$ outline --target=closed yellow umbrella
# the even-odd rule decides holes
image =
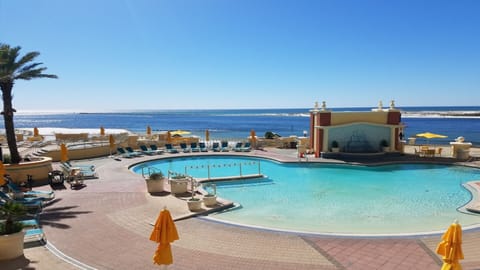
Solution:
[[[67,162],[69,160],[68,155],[68,150],[65,144],[63,143],[62,142],[60,149],[61,147],[60,151],[61,150],[60,152],[61,156],[60,158],[61,162]]]
[[[205,132],[205,141],[209,141],[210,139],[210,134],[208,128]]]
[[[146,133],[149,137],[150,136],[152,132],[151,127],[149,126],[147,126]]]
[[[38,137],[39,135],[39,131],[37,127],[34,127],[33,131],[33,135],[34,137]]]
[[[105,130],[103,126],[101,126],[100,129],[100,136],[105,136]]]
[[[109,136],[109,145],[111,149],[115,148],[115,139],[111,133]]]
[[[167,134],[167,143],[171,143],[172,139],[172,135],[170,131],[168,131]]]
[[[256,134],[254,130],[252,129],[250,132],[251,143],[253,146],[256,142]]]
[[[154,264],[164,265],[168,265],[173,263],[173,258],[170,244],[174,241],[179,239],[178,233],[175,225],[169,211],[165,209],[160,212],[160,213],[157,219],[152,232],[150,236],[150,240],[159,243],[159,245],[153,257]]]
[[[5,182],[4,177],[7,173],[4,165],[2,161],[0,159],[0,186],[2,186],[6,184],[6,180]]]
[[[461,244],[462,244],[462,230],[460,225],[456,220],[442,236],[442,241],[438,244],[437,248],[436,253],[442,256],[444,263],[442,266],[441,270],[460,270],[463,268],[458,260],[464,259],[464,257]]]

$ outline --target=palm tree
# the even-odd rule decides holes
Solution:
[[[3,111],[0,113],[3,114],[5,126],[5,131],[10,152],[11,160],[11,164],[18,164],[21,160],[17,147],[13,118],[15,111],[12,105],[12,100],[13,98],[12,91],[15,80],[28,80],[36,78],[57,78],[57,75],[46,74],[42,73],[48,68],[44,67],[38,67],[44,63],[31,63],[41,53],[37,52],[29,52],[17,60],[21,47],[10,47],[10,45],[4,44],[0,44],[0,87],[2,92],[3,104]]]

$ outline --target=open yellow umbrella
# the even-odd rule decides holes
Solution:
[[[159,245],[153,257],[154,264],[164,265],[168,265],[173,263],[173,258],[170,244],[174,241],[179,239],[178,233],[175,225],[169,211],[165,209],[160,212],[160,213],[157,219],[152,232],[150,236],[150,240],[157,242]]]
[[[150,136],[152,132],[151,127],[149,126],[147,126],[146,133],[149,137]]]
[[[33,131],[33,135],[34,137],[38,137],[39,135],[39,131],[37,127],[34,127]]]
[[[186,135],[191,134],[191,132],[184,130],[176,130],[174,131],[170,131],[170,132],[172,136],[175,135]]]
[[[448,136],[438,134],[427,132],[423,133],[416,134],[416,137],[420,137],[428,139],[439,138],[447,138]]]
[[[461,243],[462,245],[462,230],[460,225],[456,220],[442,236],[442,241],[438,244],[436,252],[437,254],[441,255],[444,262],[441,269],[444,270],[461,270],[462,268],[459,260],[464,258]]]
[[[68,155],[68,151],[66,146],[63,142],[60,147],[61,149],[60,153],[61,157],[60,158],[61,162],[65,162],[69,160]]]
[[[6,181],[4,179],[4,175],[8,174],[7,173],[4,165],[2,161],[0,159],[0,186],[2,186],[6,184]]]
[[[209,141],[210,139],[210,134],[208,128],[205,132],[205,141]]]
[[[105,136],[105,130],[103,126],[101,126],[100,129],[100,136]]]

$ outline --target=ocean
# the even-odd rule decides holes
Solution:
[[[97,129],[101,126],[107,129],[125,129],[135,133],[145,133],[148,124],[153,131],[178,130],[176,129],[187,130],[203,138],[207,128],[210,132],[210,139],[245,139],[249,136],[250,130],[254,129],[259,137],[269,130],[283,136],[303,136],[305,130],[309,133],[309,108],[299,108],[297,109],[238,109],[216,110],[168,110],[97,113],[18,113],[14,116],[15,128],[66,128]],[[448,138],[431,141],[437,144],[447,144],[462,135],[467,142],[471,142],[475,145],[480,145],[480,106],[469,106],[467,107],[398,107],[402,112],[402,121],[405,125],[404,134],[406,138],[411,137],[418,133],[431,132],[448,136]],[[366,108],[356,107],[352,108],[332,108],[331,111],[370,111],[372,107]],[[3,121],[0,122],[0,129],[4,129]],[[422,143],[422,139],[417,139],[417,142]]]

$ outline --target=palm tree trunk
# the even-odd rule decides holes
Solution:
[[[17,148],[16,137],[13,118],[14,111],[12,104],[12,93],[13,83],[2,83],[1,87],[2,89],[2,95],[4,108],[2,113],[4,118],[5,130],[12,164],[16,164],[20,163],[21,159]]]

